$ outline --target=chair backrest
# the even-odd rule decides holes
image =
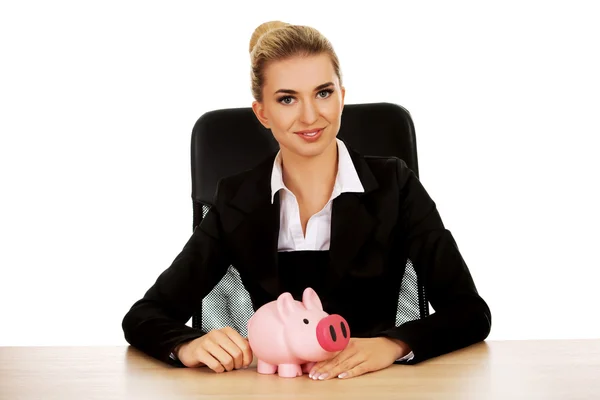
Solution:
[[[211,206],[218,182],[221,178],[252,168],[279,148],[271,132],[260,124],[250,107],[210,111],[200,117],[193,128],[191,144],[191,163],[193,211],[193,229],[199,224]],[[393,156],[403,159],[418,177],[418,167],[416,139],[413,121],[408,111],[399,105],[387,103],[345,105],[338,137],[362,155]],[[230,266],[224,277],[204,299],[202,307],[192,318],[192,326],[205,331],[230,326],[245,336],[247,322],[254,310],[249,296],[234,265]],[[396,325],[427,316],[429,310],[423,286],[417,276],[410,260],[406,260],[407,266],[399,294]]]

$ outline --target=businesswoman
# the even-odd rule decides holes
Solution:
[[[194,312],[201,309],[202,300],[220,280],[230,265],[235,265],[256,309],[287,290],[299,299],[305,286],[314,288],[320,296],[326,311],[344,316],[351,327],[352,338],[348,347],[330,360],[317,363],[308,374],[313,379],[349,378],[385,368],[396,362],[413,364],[486,339],[491,327],[491,311],[478,293],[468,269],[450,232],[444,226],[433,201],[415,175],[402,160],[391,157],[364,157],[337,138],[344,104],[345,89],[342,83],[339,61],[329,41],[313,28],[274,21],[260,25],[252,36],[250,45],[253,110],[259,121],[272,132],[281,147],[279,151],[251,170],[220,180],[213,206],[179,254],[141,299],[134,304],[124,318],[122,326],[127,340],[132,346],[173,365],[192,367],[206,366],[217,372],[247,367],[253,359],[247,339],[231,328],[203,332],[185,325]],[[407,258],[411,260],[435,311],[428,317],[395,326],[398,294]]]

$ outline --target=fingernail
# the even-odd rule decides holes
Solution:
[[[328,373],[324,373],[324,374],[319,375],[318,379],[321,380],[322,380],[326,379],[329,375]]]
[[[319,376],[319,373],[316,373],[312,375],[312,379],[315,380],[317,380]]]
[[[347,374],[349,373],[345,372],[340,374],[339,373],[338,378],[345,378],[345,377],[349,375]]]

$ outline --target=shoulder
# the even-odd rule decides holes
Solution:
[[[364,155],[354,150],[351,150],[352,156],[358,166],[362,165],[366,166],[377,182],[377,186],[381,189],[393,187],[396,188],[402,188],[410,178],[416,176],[403,159],[393,156],[382,156]],[[364,175],[364,173],[359,172],[359,175]]]
[[[377,175],[384,175],[384,176],[397,174],[404,175],[411,172],[405,161],[397,157],[391,156],[361,156],[369,166],[372,172]]]
[[[219,199],[226,201],[236,196],[239,191],[243,188],[243,193],[258,192],[264,191],[265,188],[270,188],[270,182],[275,157],[277,153],[273,153],[251,168],[222,178],[218,181],[215,202]],[[270,197],[270,189],[266,192]]]
[[[395,204],[403,199],[407,194],[407,190],[410,190],[410,185],[411,177],[416,177],[411,169],[409,168],[404,160],[393,156],[362,156],[365,163],[375,179],[377,183],[377,189],[371,193],[376,197],[387,199]]]

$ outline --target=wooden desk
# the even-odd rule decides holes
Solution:
[[[394,365],[384,370],[347,380],[313,381],[306,376],[289,379],[257,374],[254,368],[217,374],[205,368],[194,369],[174,368],[153,359],[130,347],[0,347],[0,399],[5,400],[136,399],[329,399],[516,399],[600,399],[600,340],[571,340],[567,341],[503,341],[482,343],[414,366]]]

